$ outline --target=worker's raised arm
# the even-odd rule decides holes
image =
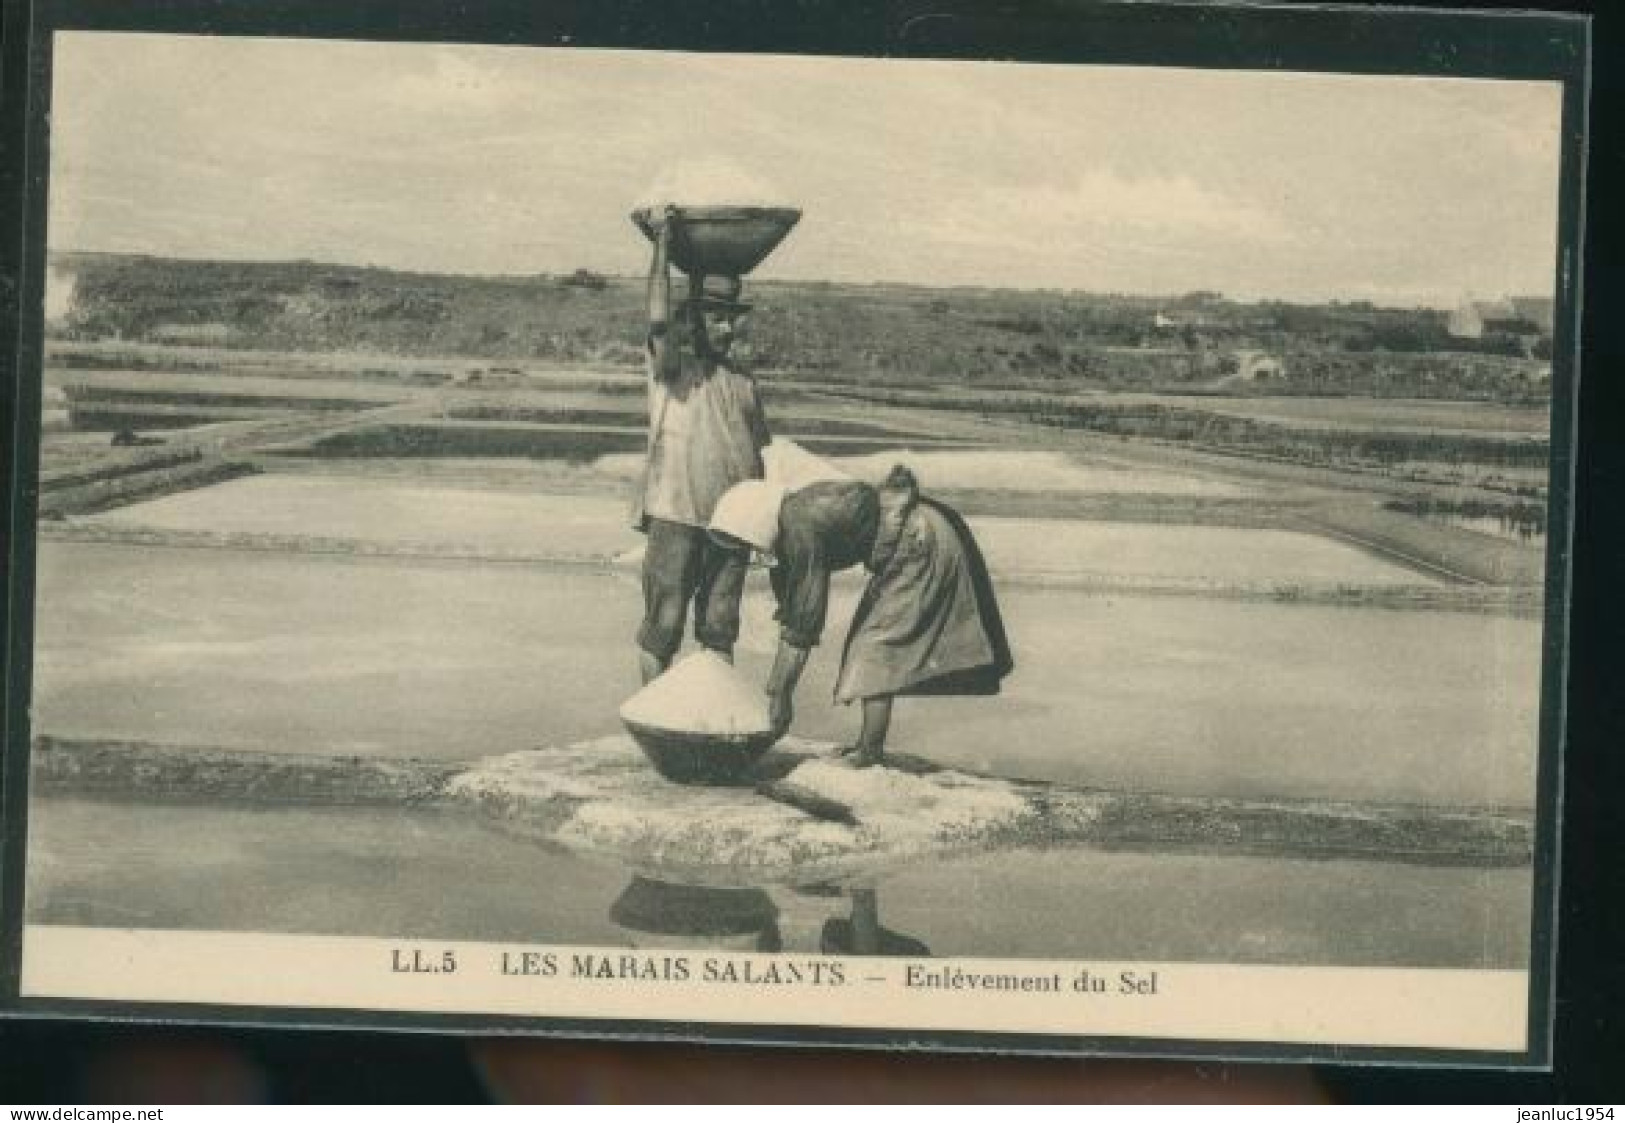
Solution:
[[[648,283],[648,341],[651,374],[664,381],[673,380],[680,367],[680,354],[672,331],[671,311],[670,245],[676,235],[677,211],[675,207],[667,206],[659,217]]]

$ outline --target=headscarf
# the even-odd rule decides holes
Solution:
[[[787,489],[782,485],[762,480],[747,480],[735,485],[722,495],[713,513],[709,527],[714,536],[719,534],[746,543],[771,560],[777,541],[780,511]]]

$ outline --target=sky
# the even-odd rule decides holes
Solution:
[[[847,59],[64,32],[55,50],[49,242],[52,249],[254,260],[313,260],[457,274],[643,273],[649,250],[627,215],[656,185],[697,171],[803,209],[802,223],[758,271],[761,277],[1169,294],[1206,288],[1238,298],[1452,305],[1467,297],[1552,293],[1556,263],[1560,87],[1554,83],[1118,67]]]

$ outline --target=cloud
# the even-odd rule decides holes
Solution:
[[[1079,235],[1091,239],[1110,233],[1170,243],[1185,238],[1234,241],[1235,245],[1291,242],[1292,231],[1282,219],[1258,206],[1204,186],[1189,177],[1129,177],[1098,170],[1079,175],[1066,184],[1002,185],[963,194],[929,213],[916,214],[905,220],[920,237],[949,243],[1009,246],[1013,240],[1050,253]]]
[[[1057,222],[1118,226],[1176,233],[1182,230],[1201,234],[1277,240],[1286,237],[1287,229],[1276,216],[1252,204],[1201,185],[1188,176],[1128,178],[1106,173],[1087,173],[1068,189],[1020,188],[1006,191],[996,202],[1009,207],[1028,207],[1051,212]]]
[[[477,56],[456,48],[436,47],[420,64],[391,77],[376,91],[379,100],[400,110],[421,113],[473,112],[482,113],[508,108],[522,102],[535,91],[527,84],[511,80],[503,68],[481,64]]]
[[[764,267],[772,276],[1174,291],[1201,287],[1280,294],[1481,289],[1527,287],[1552,275],[1556,223],[1557,89],[1528,83],[1026,64],[703,55],[663,52],[113,35],[68,33],[57,43],[50,234],[54,247],[264,258],[308,257],[464,272],[639,271],[646,249],[626,213],[662,171],[719,150],[743,170],[717,191],[794,203],[806,213],[794,237]]]

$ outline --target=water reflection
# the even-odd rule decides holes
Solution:
[[[785,949],[780,908],[765,889],[757,887],[722,887],[674,882],[644,875],[635,875],[609,908],[609,919],[628,937],[633,948],[705,948],[736,951],[779,952]],[[818,951],[824,955],[926,957],[932,953],[923,941],[886,927],[881,919],[877,887],[871,883],[841,885],[822,883],[793,889],[797,898],[830,899],[837,914],[826,918],[818,929]]]
[[[884,875],[884,904],[836,882],[817,887],[715,890],[627,885],[634,871],[501,831],[485,819],[423,808],[171,803],[39,792],[30,805],[26,919],[35,925],[287,934],[611,949],[648,941],[639,965],[671,958],[660,945],[722,943],[716,954],[760,948],[817,953],[826,919],[835,949],[855,919],[858,948],[898,946],[884,936],[883,920],[929,942],[933,953],[1012,959],[1224,961],[1249,964],[1524,971],[1529,961],[1530,867],[1473,868],[1344,859],[1336,861],[1152,852],[1020,848],[951,860],[919,862]],[[404,893],[398,880],[378,877],[381,854],[412,874],[428,893]],[[590,965],[619,968],[619,957],[597,956]],[[672,936],[681,927],[710,936]]]
[[[726,950],[772,952],[782,951],[783,941],[779,926],[779,910],[770,897],[760,888],[716,887],[676,883],[636,875],[608,910],[611,921],[633,937],[634,947],[691,947],[697,944]]]
[[[820,938],[820,951],[824,954],[871,956],[923,957],[932,955],[929,947],[920,940],[884,927],[880,919],[878,892],[874,885],[848,887],[847,894],[851,905],[848,918],[832,918],[824,922]]]

